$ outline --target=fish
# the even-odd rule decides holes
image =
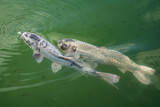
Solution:
[[[88,43],[74,39],[69,38],[65,38],[65,39],[60,40],[57,42],[57,46],[62,52],[66,54],[65,56],[69,57],[73,57],[78,60],[79,59],[80,59],[87,62],[87,63],[91,65],[95,65],[95,69],[97,67],[97,63],[98,63],[115,66],[116,67],[123,73],[127,72],[125,71],[129,71],[143,84],[148,85],[151,83],[150,76],[154,74],[155,70],[154,69],[143,65],[139,65],[137,64],[133,61],[127,56],[115,50],[109,49],[105,47],[98,47]]]
[[[77,70],[83,74],[89,75],[95,77],[96,77],[105,81],[117,88],[118,87],[114,85],[114,83],[118,83],[120,78],[121,77],[115,74],[99,72],[86,65],[85,64],[76,62],[72,57],[67,57],[63,55],[63,53],[58,50],[58,48],[42,37],[34,33],[28,32],[23,32],[25,33],[21,34],[21,37],[24,41],[33,51],[33,57],[37,63],[41,63],[43,61],[44,57],[52,61],[52,63],[51,67],[53,72],[55,73],[61,70],[62,68],[62,66],[64,66],[76,69]],[[19,32],[18,34],[20,34]]]

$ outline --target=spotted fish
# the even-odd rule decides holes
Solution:
[[[96,65],[98,63],[106,64],[115,66],[121,71],[124,73],[126,72],[124,71],[128,71],[132,72],[135,77],[142,83],[147,85],[151,83],[150,76],[154,74],[155,70],[149,67],[141,65],[139,65],[132,61],[130,58],[123,54],[117,51],[105,48],[106,47],[98,47],[91,44],[86,43],[78,40],[68,38],[66,39],[60,40],[57,45],[65,54],[66,52],[66,56],[71,57],[71,56],[76,58],[77,59],[82,59],[89,63],[92,62],[91,64],[92,66],[94,62],[95,64],[93,65]]]
[[[35,60],[39,63],[42,62],[44,56],[45,57],[53,62],[52,63],[51,68],[52,66],[52,71],[55,73],[61,69],[63,64],[63,66],[65,66],[73,68],[79,71],[84,74],[90,75],[101,79],[109,83],[114,86],[116,86],[113,84],[118,82],[120,77],[114,74],[109,73],[105,73],[96,71],[90,67],[89,67],[82,63],[79,63],[73,60],[73,58],[64,56],[56,47],[46,40],[38,35],[33,33],[27,32],[23,32],[25,33],[21,34],[21,37],[24,41],[34,52],[33,56]]]

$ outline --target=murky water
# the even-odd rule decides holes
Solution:
[[[118,106],[159,107],[160,93],[160,48],[160,1],[158,0],[129,0],[131,1],[123,0],[44,0],[0,0],[0,107],[29,107],[27,106],[35,107],[39,106],[40,107],[87,107],[89,106],[94,107]],[[155,69],[156,73],[154,77],[152,77],[152,84],[148,86],[142,84],[134,78],[130,72],[123,74],[113,66],[99,65],[97,69],[98,71],[114,73],[121,76],[121,81],[118,83],[119,91],[110,85],[96,78],[88,76],[88,77],[82,75],[77,71],[73,69],[65,67],[62,70],[55,74],[51,72],[51,61],[46,59],[40,64],[36,63],[32,57],[33,52],[20,38],[17,33],[18,31],[23,32],[27,31],[39,34],[52,43],[56,45],[57,41],[63,38],[72,38],[77,39],[99,46],[104,46],[121,51],[132,59],[137,63],[151,67]]]

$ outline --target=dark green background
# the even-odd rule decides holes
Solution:
[[[108,107],[160,107],[160,82],[159,78],[160,66],[160,2],[159,0],[18,0],[0,0],[0,107]],[[46,59],[40,64],[36,63],[32,57],[32,51],[20,38],[17,33],[18,31],[23,32],[27,31],[39,34],[52,43],[56,45],[57,41],[64,38],[72,38],[77,39],[99,46],[105,46],[110,48],[119,50],[139,64],[149,66],[156,70],[156,74],[152,78],[152,84],[147,86],[142,84],[134,78],[130,72],[123,74],[113,66],[99,65],[97,71],[114,73],[121,76],[120,82],[116,85],[120,88],[117,90],[112,86],[96,78],[82,75],[77,71],[73,69],[65,67],[62,70],[55,74],[51,72],[51,61]]]

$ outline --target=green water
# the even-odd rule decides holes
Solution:
[[[0,107],[121,107],[160,107],[160,83],[159,81],[160,75],[160,1],[158,0],[0,0]],[[138,64],[145,65],[153,68],[157,71],[155,75],[152,79],[152,84],[147,86],[142,84],[136,80],[130,72],[123,74],[113,66],[99,65],[97,69],[98,71],[115,73],[121,77],[120,82],[116,85],[120,88],[118,90],[103,81],[93,77],[81,75],[79,72],[73,69],[65,67],[62,70],[55,74],[51,72],[51,61],[46,59],[40,64],[36,63],[32,57],[33,51],[19,38],[18,31],[23,32],[27,31],[39,34],[52,43],[56,45],[57,41],[64,38],[72,38],[87,42],[99,46],[104,46],[121,51],[128,56]]]

